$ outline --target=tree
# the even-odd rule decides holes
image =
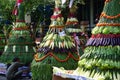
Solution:
[[[81,57],[81,59],[78,63],[78,67],[75,71],[74,73],[78,75],[82,75],[86,77],[91,77],[96,80],[119,80],[120,78],[120,22],[120,7],[119,9],[120,4],[120,0],[106,0],[104,6],[104,8],[100,16],[99,22],[97,23],[95,28],[92,31],[92,35],[88,41],[87,42],[87,46],[84,51],[84,53]]]
[[[0,51],[3,52],[4,50],[4,45],[5,47],[7,40],[8,36],[7,32],[8,34],[11,29],[11,19],[12,21],[11,11],[13,7],[14,3],[10,2],[10,0],[0,0],[0,43],[1,41],[0,47]],[[12,1],[14,2],[15,0]],[[7,4],[6,5],[6,3],[7,3]]]

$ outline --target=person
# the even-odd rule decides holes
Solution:
[[[95,24],[97,24],[99,20],[99,16],[101,15],[98,14],[96,15]]]
[[[73,36],[75,43],[76,47],[80,46],[80,40],[78,36],[77,37],[76,33],[74,33]]]

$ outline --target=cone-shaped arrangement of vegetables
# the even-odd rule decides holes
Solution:
[[[87,34],[84,33],[80,27],[79,22],[76,15],[77,7],[78,6],[74,5],[70,8],[70,12],[67,19],[66,24],[66,29],[65,27],[67,33],[68,32],[72,37],[73,35],[74,40],[75,39],[76,45],[81,45],[82,48],[84,48],[88,38]],[[77,36],[79,40],[76,40],[77,38]],[[80,52],[82,53],[81,49]]]
[[[55,66],[60,67],[64,66],[67,69],[75,69],[77,67],[77,63],[79,59],[79,55],[75,46],[74,40],[70,37],[72,36],[67,35],[64,30],[64,18],[62,16],[61,12],[61,8],[57,6],[58,7],[55,7],[53,15],[51,17],[51,25],[50,23],[49,29],[45,36],[40,44],[38,51],[38,52],[35,56],[31,66],[32,75],[32,79],[35,80],[52,80],[52,67]],[[59,0],[55,0],[57,1]]]
[[[30,63],[33,59],[35,51],[34,46],[34,41],[32,35],[30,34],[30,30],[28,26],[25,24],[24,17],[24,2],[21,2],[18,6],[17,4],[18,8],[18,13],[15,24],[12,29],[9,35],[9,38],[7,44],[4,49],[4,51],[1,57],[0,58],[1,62],[9,63],[12,62],[13,58],[17,57],[21,59],[19,60],[24,63]]]
[[[92,31],[92,35],[90,39],[88,41],[86,45],[88,45],[87,46],[84,51],[84,53],[81,57],[81,59],[78,63],[78,67],[75,71],[74,74],[81,75],[87,77],[91,77],[95,80],[120,80],[120,0],[106,0],[104,5],[103,12],[101,13],[99,22],[97,23],[95,28]]]
[[[71,33],[76,33],[80,34],[81,31],[82,33],[82,30],[80,29],[78,20],[76,16],[76,13],[77,7],[78,6],[74,5],[70,8],[70,10],[66,23],[66,29],[69,33],[73,34]]]

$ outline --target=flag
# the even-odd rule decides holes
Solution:
[[[13,15],[18,15],[18,9],[20,5],[23,1],[24,0],[16,0],[16,3],[14,8],[12,12]]]
[[[62,0],[62,6],[66,1],[67,0]]]
[[[16,4],[12,12],[13,15],[17,15],[18,14],[18,10]]]
[[[74,0],[70,0],[69,7],[70,9],[72,7]]]
[[[17,0],[17,3],[16,3],[19,8],[19,5],[24,1],[22,0]]]

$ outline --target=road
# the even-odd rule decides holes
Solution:
[[[7,80],[5,76],[1,75],[0,76],[0,80]]]

